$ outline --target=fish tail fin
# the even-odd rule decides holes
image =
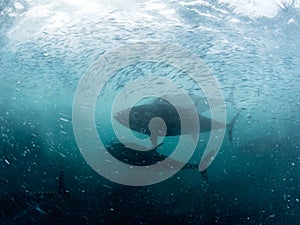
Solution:
[[[228,131],[229,140],[232,144],[233,142],[233,129],[236,122],[240,114],[240,110],[234,117],[228,125],[226,126]]]
[[[238,109],[236,102],[235,103],[234,93],[232,90],[226,100],[226,101],[232,104],[232,106],[236,109]]]

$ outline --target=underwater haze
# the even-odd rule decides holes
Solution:
[[[300,224],[300,2],[296,0],[210,0],[181,1],[147,0],[130,0],[126,1],[108,0],[0,0],[0,7],[0,220],[0,224],[205,224],[294,224]],[[148,186],[127,186],[110,181],[93,170],[81,154],[74,137],[72,115],[73,100],[79,82],[90,66],[100,57],[119,47],[143,41],[151,41],[177,44],[196,54],[210,69],[218,81],[226,102],[228,123],[240,111],[239,116],[235,122],[231,142],[226,134],[218,155],[205,173],[200,173],[197,167],[184,168],[167,180]],[[111,125],[111,105],[115,97],[126,84],[148,74],[175,78],[188,92],[194,91],[194,83],[183,74],[173,75],[174,71],[162,66],[149,63],[141,69],[128,67],[120,71],[107,82],[99,96],[95,121],[106,125],[98,129],[99,137],[117,154],[125,149],[118,142]],[[190,165],[198,165],[209,135],[201,133],[196,151],[189,162]],[[178,141],[177,136],[166,138],[158,149],[164,157],[168,156]],[[234,104],[227,99],[234,97]]]

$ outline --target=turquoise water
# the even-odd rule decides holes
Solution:
[[[0,3],[0,80],[0,192],[18,200],[8,201],[1,197],[1,224],[42,224],[238,224],[300,224],[300,129],[300,73],[300,1],[255,1],[244,3],[236,0],[204,1],[130,1],[124,3],[117,1],[41,1],[33,0],[11,1],[5,0]],[[139,41],[169,42],[183,46],[200,57],[213,72],[219,82],[225,98],[233,94],[237,107],[242,111],[233,129],[233,143],[229,142],[227,135],[216,159],[208,169],[206,178],[196,169],[182,170],[169,179],[155,185],[140,187],[123,186],[103,178],[88,165],[80,153],[74,137],[72,123],[72,107],[75,91],[79,81],[90,65],[99,57],[118,47]],[[110,128],[109,109],[112,99],[127,82],[142,76],[138,70],[134,71],[129,68],[110,80],[99,98],[98,119],[105,115],[105,122]],[[71,199],[60,195],[53,198],[34,198],[27,193],[57,192],[60,174],[63,169],[64,186],[70,191]],[[190,163],[199,163],[208,134],[204,134]],[[101,130],[99,136],[108,143],[116,141],[111,128]],[[176,81],[182,83],[188,91],[194,87],[185,77],[177,76]],[[228,103],[228,121],[234,116],[235,112]],[[160,150],[168,155],[173,142],[167,148],[165,143]],[[151,65],[157,76],[166,71]],[[39,204],[44,213],[36,212],[35,204]],[[36,218],[36,222],[30,218],[30,212]],[[168,140],[177,142],[176,138]]]

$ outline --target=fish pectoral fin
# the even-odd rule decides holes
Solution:
[[[157,145],[158,139],[158,135],[155,133],[151,133],[150,138],[151,142],[154,147],[157,147],[158,143]]]

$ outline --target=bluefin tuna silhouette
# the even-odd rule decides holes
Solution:
[[[154,164],[167,158],[167,156],[163,154],[162,154],[157,151],[160,146],[163,145],[162,143],[150,150],[146,151],[137,151],[132,149],[125,144],[119,143],[111,143],[106,146],[107,150],[116,158],[121,161],[127,164],[138,166],[146,166]],[[186,163],[182,169],[193,169],[198,168],[198,164],[192,163]],[[175,161],[179,164],[183,164],[181,162],[177,161]],[[128,146],[132,146],[132,143],[129,143]],[[141,147],[143,146],[139,146],[137,148]]]
[[[193,137],[199,133],[210,132],[212,129],[212,123],[216,124],[215,125],[215,129],[227,128],[230,142],[233,140],[232,135],[233,127],[239,115],[239,111],[230,122],[231,123],[225,124],[217,121],[205,116],[201,114],[209,109],[206,98],[198,98],[195,104],[196,108],[197,108],[200,126],[200,131],[197,133],[194,132],[190,133],[182,133],[181,129],[180,118],[178,113],[173,105],[163,98],[158,98],[150,98],[150,101],[143,103],[145,104],[136,105],[130,108],[127,108],[118,112],[114,114],[114,117],[119,123],[132,130],[149,136],[154,147],[157,146],[159,136],[166,136],[191,135]],[[165,122],[167,130],[165,131],[158,129],[151,130],[150,123],[153,118],[161,118]],[[188,108],[180,108],[188,118],[190,112]],[[192,127],[194,122],[190,120],[188,126]],[[180,99],[180,96],[173,96],[171,97]],[[214,101],[218,104],[218,100]]]

